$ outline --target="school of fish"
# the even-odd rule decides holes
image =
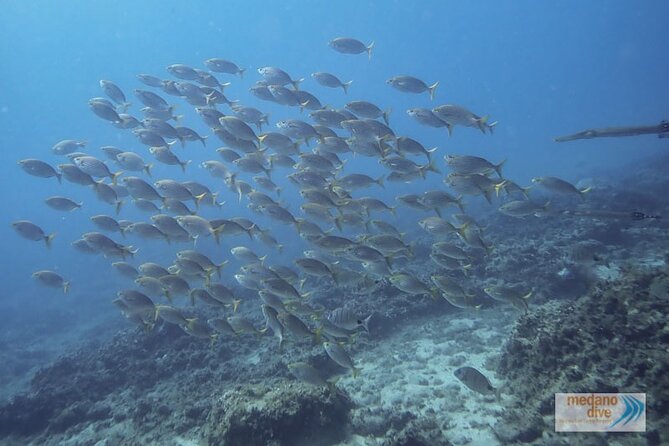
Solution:
[[[119,274],[134,281],[135,286],[118,290],[113,303],[128,320],[150,331],[159,321],[180,326],[188,335],[212,341],[245,334],[273,335],[281,351],[289,338],[296,347],[303,343],[321,345],[330,359],[356,376],[360,369],[346,351],[345,341],[358,332],[368,331],[371,315],[357,314],[354,299],[349,307],[331,308],[311,297],[322,283],[362,298],[382,281],[407,294],[445,300],[458,308],[479,308],[482,303],[466,288],[467,273],[476,257],[471,252],[495,250],[471,216],[466,215],[466,196],[481,196],[491,204],[496,196],[504,200],[498,211],[516,218],[545,215],[550,205],[530,200],[529,189],[535,185],[557,194],[570,194],[583,199],[587,191],[556,177],[535,177],[531,187],[522,187],[502,175],[505,159],[492,162],[482,157],[439,153],[438,148],[427,148],[413,137],[396,134],[390,126],[390,107],[361,100],[343,101],[341,108],[323,106],[316,95],[301,88],[302,79],[274,66],[257,68],[258,79],[249,89],[259,108],[226,97],[225,90],[233,82],[245,82],[245,69],[228,59],[206,59],[201,68],[176,63],[167,67],[168,78],[139,73],[133,99],[111,80],[100,80],[101,96],[88,100],[93,115],[134,136],[142,151],[106,146],[94,150],[81,140],[63,140],[53,145],[52,153],[64,159],[55,166],[36,158],[17,161],[26,174],[48,179],[54,177],[93,190],[97,198],[110,206],[107,215],[89,215],[89,230],[71,244],[79,253],[104,255]],[[405,113],[424,126],[443,128],[445,138],[459,125],[490,135],[498,124],[459,105],[445,104],[430,108],[411,108]],[[433,238],[429,281],[416,276],[405,266],[415,262],[413,244],[392,224],[398,207],[415,214],[416,225]],[[400,196],[392,204],[374,196],[388,182],[422,181],[429,175],[443,176],[443,188]],[[427,96],[434,101],[439,82],[428,83],[408,75],[396,75],[385,81],[396,92]],[[279,253],[296,241],[274,235],[276,225],[286,225],[308,245],[302,256],[276,265],[267,261],[269,252]],[[485,295],[525,311],[532,291],[510,285],[484,288]],[[143,244],[155,239],[175,249],[173,258],[161,264],[142,261],[142,248],[125,242],[125,236]],[[24,220],[12,224],[22,238],[52,246],[55,228]],[[373,45],[342,36],[329,42],[328,47],[349,57],[366,53],[371,60]],[[344,99],[356,87],[351,80],[342,81],[334,74],[319,70],[310,75],[320,88],[340,89]],[[331,385],[318,370],[305,362],[287,366],[296,379],[319,386]],[[86,206],[77,198],[54,195],[44,200],[55,212],[85,212]],[[193,107],[210,132],[203,134],[186,125],[175,110],[185,102]],[[44,270],[32,274],[42,285],[68,290],[77,286],[54,271]],[[153,163],[161,163],[189,174],[190,181],[152,178]],[[376,158],[388,173],[374,179],[356,168],[357,157]],[[128,200],[150,216],[144,221],[130,221],[120,218]],[[282,105],[287,115],[273,123],[261,109],[263,100]],[[190,168],[185,144],[201,145],[208,159]],[[221,243],[222,239],[237,245],[213,259],[201,252],[201,247]],[[207,319],[188,316],[194,304],[215,307],[221,316]],[[241,306],[255,307],[266,323],[261,327],[237,311]],[[234,215],[236,202],[245,203],[257,218]],[[240,287],[253,291],[259,299],[249,302],[237,296]],[[242,266],[230,272],[229,262]],[[457,212],[445,219],[446,210]],[[260,253],[257,241],[267,249]]]

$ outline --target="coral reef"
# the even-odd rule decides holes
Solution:
[[[204,435],[209,444],[224,445],[253,445],[284,446],[331,445],[344,438],[351,402],[344,394],[338,391],[299,384],[279,385],[275,387],[243,385],[225,393],[213,403],[206,420]]]
[[[547,432],[552,431],[552,417],[554,410],[554,392],[645,392],[653,402],[648,414],[649,431],[644,435],[626,433],[628,444],[665,444],[668,440],[669,422],[663,415],[669,411],[669,359],[666,348],[669,337],[669,325],[665,316],[669,311],[669,300],[657,299],[649,294],[649,286],[660,273],[627,271],[619,281],[599,283],[592,292],[574,302],[555,302],[544,305],[521,318],[503,350],[498,371],[508,380],[505,390],[516,398],[515,405],[505,412],[504,420],[494,429],[507,444],[529,442],[539,438],[540,431],[530,435],[518,427],[518,420],[532,420],[531,425],[543,424]],[[568,440],[570,445],[595,444],[607,434],[571,434]]]

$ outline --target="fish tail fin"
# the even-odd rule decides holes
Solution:
[[[371,59],[373,47],[374,47],[375,43],[373,40],[366,48],[366,51],[368,55],[368,59]]]
[[[437,149],[438,151],[438,147],[433,147],[433,148],[426,150],[426,155],[429,163],[430,162],[432,161],[432,153],[434,153]]]
[[[210,346],[213,348],[218,340],[219,335],[216,333],[214,333],[210,335]]]
[[[455,201],[457,206],[464,214],[465,210],[462,194],[461,196],[456,197]]]
[[[326,382],[328,390],[332,393],[339,394],[337,395],[345,396],[345,393],[336,387],[337,382],[338,382],[341,377],[342,376],[334,376],[336,377],[329,378]]]
[[[370,332],[369,327],[369,323],[373,315],[373,313],[362,320],[360,325],[362,326],[364,330],[368,333]]]
[[[476,122],[480,130],[485,134],[485,131],[487,127],[487,123],[489,119],[489,115],[487,115],[477,119],[476,118]]]
[[[546,202],[543,206],[543,210],[546,211],[547,211],[549,207],[551,202],[550,201],[550,200]]]
[[[119,215],[121,209],[124,203],[122,200],[117,200],[115,204],[115,211],[116,215]]]
[[[430,100],[433,100],[437,88],[439,84],[439,81],[435,82],[435,83],[428,87],[428,89],[430,96]]]
[[[489,204],[492,204],[492,199],[491,194],[489,190],[483,190],[482,193],[484,197]]]
[[[374,182],[378,184],[381,188],[385,188],[384,183],[385,175],[382,175],[378,177]]]
[[[203,136],[198,138],[200,140],[204,147],[206,147],[206,140],[208,137],[208,135]]]
[[[584,200],[585,198],[585,194],[591,191],[592,190],[592,186],[586,188],[585,189],[579,190],[580,198]]]
[[[70,281],[66,281],[64,282],[63,283],[63,290],[64,294],[67,294],[70,288]]]
[[[351,369],[353,378],[357,378],[358,377],[360,373],[360,369],[356,368],[357,367],[352,367]]]
[[[52,241],[56,234],[55,232],[45,236],[44,240],[47,247],[47,248],[51,248]]]
[[[302,113],[307,106],[309,104],[310,100],[307,100],[307,101],[299,103],[300,113]],[[309,141],[307,137],[307,146],[309,143]]]
[[[504,160],[499,163],[500,164],[494,165],[495,172],[496,171],[500,178],[503,178],[502,172],[502,168],[504,164],[505,164],[507,160],[505,158]]]
[[[495,193],[497,197],[499,197],[499,193],[501,189],[504,189],[504,187],[507,183],[506,179],[502,181],[497,183],[494,186]],[[489,202],[491,201],[489,200],[488,200]]]
[[[439,174],[441,174],[441,173],[440,169],[436,165],[434,160],[430,160],[430,161],[427,166],[426,170],[429,171]]]
[[[229,262],[229,260],[225,260],[219,264],[215,265],[215,268],[217,272],[218,277],[221,278],[221,272],[222,268],[226,266]]]
[[[220,204],[216,201],[218,197],[220,192],[218,191],[211,194],[211,199],[212,205],[217,206],[215,207],[221,208],[224,203],[220,203]]]
[[[392,113],[392,108],[389,107],[389,108],[383,111],[382,113],[382,117],[386,125],[389,125],[389,118],[391,111]]]
[[[334,218],[334,223],[338,230],[341,232],[343,231],[342,221],[342,217],[340,216],[338,216]]]
[[[186,166],[191,163],[191,160],[188,160],[184,162],[183,161],[179,161],[178,164],[179,164],[181,168],[183,173],[185,173],[186,169]]]
[[[259,131],[262,132],[262,125],[269,125],[269,113],[265,113],[267,114],[263,114],[261,118],[259,119],[258,124]]]
[[[238,72],[236,73],[239,74],[241,80],[244,76],[244,72],[247,70],[244,68],[239,68]]]
[[[222,230],[222,226],[220,226],[218,227],[212,231],[212,234],[214,237],[217,245],[220,245],[220,231]],[[196,241],[198,236],[195,236],[194,239],[194,247]]]
[[[304,81],[304,78],[301,78],[297,80],[291,80],[290,82],[295,90],[299,90],[299,84]]]
[[[322,332],[322,327],[318,327],[314,332],[314,337],[313,342],[314,340],[314,345],[320,345],[323,341],[321,334]]]
[[[330,273],[330,274],[332,278],[335,283],[335,284],[339,285],[339,277],[337,273],[337,272],[331,270]]]
[[[207,192],[203,192],[203,193],[194,196],[196,209],[199,209],[200,203],[207,195]]]
[[[59,183],[62,184],[62,173],[56,173],[56,176]]]
[[[466,236],[466,232],[470,224],[471,223],[467,222],[465,223],[459,227],[456,228],[456,231],[459,237],[463,239],[466,239],[465,234]]]
[[[124,260],[128,254],[131,258],[134,258],[134,254],[139,251],[136,248],[133,252],[133,247],[131,246],[125,246],[121,248],[121,255]],[[122,229],[122,234],[125,239],[125,229]]]
[[[206,105],[208,106],[215,102],[215,97],[216,91],[212,91],[212,92],[206,95],[205,94]]]
[[[441,211],[438,207],[434,207],[433,209],[438,217],[442,218],[442,215]]]
[[[145,165],[143,169],[150,178],[151,176],[151,169],[153,166],[153,164],[149,163]]]
[[[353,83],[353,80],[346,82],[341,84],[343,90],[346,95],[348,91],[348,87]]]
[[[451,135],[452,137],[453,129],[453,125],[449,123],[446,122],[445,125],[447,129],[450,138]]]
[[[529,187],[521,187],[521,192],[524,196],[526,199],[530,199],[529,198],[528,192],[532,189],[532,186],[527,186]]]
[[[237,299],[233,299],[232,303],[233,309],[233,313],[236,313],[239,305],[242,301],[243,300]]]
[[[125,172],[123,171],[119,171],[115,173],[111,173],[111,175],[112,185],[115,186],[117,185],[117,178]]]
[[[494,246],[491,242],[490,244],[484,244],[484,248],[486,252],[487,255],[491,254],[493,250]]]

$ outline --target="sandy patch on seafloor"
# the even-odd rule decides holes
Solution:
[[[500,444],[489,426],[495,424],[503,408],[504,394],[501,404],[492,396],[480,395],[465,387],[453,374],[454,370],[463,365],[475,367],[487,376],[496,388],[501,384],[496,378],[494,371],[486,369],[487,360],[496,360],[518,314],[511,309],[498,307],[477,311],[464,311],[428,318],[401,328],[390,337],[380,340],[375,347],[356,353],[353,357],[356,366],[361,368],[361,373],[356,379],[349,375],[339,379],[337,386],[347,392],[357,406],[353,411],[366,411],[364,416],[374,423],[374,414],[382,418],[384,414],[408,412],[420,418],[432,419],[446,438],[454,444],[491,445]],[[373,435],[354,435],[340,445],[379,445],[384,439]]]

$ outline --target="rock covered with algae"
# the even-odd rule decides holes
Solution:
[[[514,332],[503,349],[498,372],[507,378],[506,391],[514,397],[514,401],[507,405],[504,418],[494,428],[500,440],[507,445],[534,441],[542,434],[529,435],[527,430],[537,432],[519,421],[523,419],[544,425],[544,435],[553,436],[554,394],[560,392],[596,393],[629,392],[645,392],[653,402],[653,410],[648,412],[648,432],[641,434],[628,434],[629,444],[660,445],[669,441],[669,423],[660,415],[669,412],[669,361],[666,346],[669,341],[669,323],[666,316],[669,312],[669,299],[662,299],[651,293],[651,286],[666,275],[660,272],[639,272],[629,269],[616,281],[599,283],[590,293],[573,302],[551,302],[520,318]],[[603,434],[583,433],[570,436],[569,445],[607,444]]]
[[[262,385],[242,385],[224,394],[213,403],[206,420],[205,429],[205,437],[209,444],[226,445],[241,445],[296,446],[335,444],[345,437],[352,402],[344,395],[337,390],[295,383],[273,387]]]

